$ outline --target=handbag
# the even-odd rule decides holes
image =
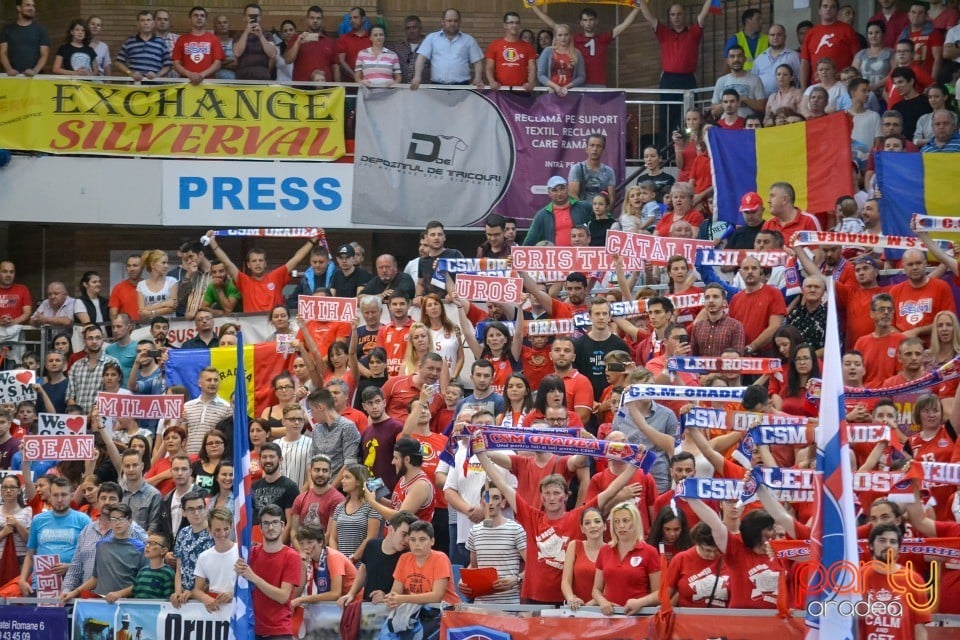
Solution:
[[[707,598],[706,608],[710,608],[714,599],[718,585],[720,581],[720,573],[722,566],[723,560],[723,556],[721,555],[718,560],[716,567],[714,571],[715,579],[714,584],[709,597]]]

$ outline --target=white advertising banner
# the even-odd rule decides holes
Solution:
[[[358,96],[355,156],[354,209],[351,217],[355,223],[421,227],[433,219],[441,219],[447,227],[468,227],[484,219],[503,196],[511,179],[515,161],[514,142],[504,117],[490,100],[475,91],[430,89],[416,91],[362,90]]]
[[[305,222],[328,229],[349,227],[353,195],[353,165],[337,163],[233,161],[203,161],[165,160],[162,167],[162,221],[165,226],[255,227],[287,227],[302,226]]]

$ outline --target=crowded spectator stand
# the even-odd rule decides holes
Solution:
[[[851,11],[825,0],[795,53],[781,24],[764,27],[762,11],[746,10],[722,52],[727,72],[698,89],[699,51],[717,2],[669,9],[664,22],[647,3],[621,2],[609,28],[587,3],[574,30],[550,16],[558,2],[539,0],[503,14],[503,36],[483,49],[468,17],[445,9],[436,31],[411,15],[396,36],[387,17],[352,8],[334,38],[320,6],[272,32],[270,7],[246,6],[239,26],[194,6],[188,23],[164,10],[140,10],[135,30],[110,56],[100,17],[74,21],[56,52],[31,0],[23,1],[0,35],[1,91],[12,96],[0,132],[0,218],[43,225],[37,237],[8,243],[0,264],[0,509],[0,638],[346,637],[689,637],[754,634],[949,638],[960,627],[956,555],[960,542],[960,402],[956,182],[960,169],[955,92],[956,10],[915,2],[907,17],[883,5],[860,38]],[[614,41],[629,34],[660,47],[662,75],[657,89],[612,88],[606,62]],[[106,241],[98,259],[72,263],[54,247],[73,230],[47,227],[62,222],[135,231],[135,241]],[[136,230],[189,227],[189,238],[166,248]],[[385,242],[392,229],[420,231],[418,251]],[[550,43],[520,28],[539,20]]]

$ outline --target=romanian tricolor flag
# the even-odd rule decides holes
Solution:
[[[960,154],[936,153],[879,152],[874,155],[877,180],[877,188],[881,191],[880,208],[883,234],[888,235],[911,236],[915,235],[910,229],[910,219],[913,214],[936,216],[960,216],[960,200],[957,196],[957,186],[960,181]]]
[[[738,205],[742,196],[750,191],[765,195],[774,182],[789,182],[797,193],[796,206],[811,213],[834,211],[837,197],[852,194],[851,121],[845,113],[837,113],[805,122],[754,130],[730,130],[714,126],[707,132],[712,168],[718,219],[733,224],[743,224]]]
[[[190,391],[191,397],[198,397],[200,392],[198,385],[199,371],[210,366],[217,368],[221,377],[219,395],[229,401],[233,400],[238,361],[237,351],[233,346],[208,349],[174,349],[169,351],[169,359],[166,365],[167,385],[184,385]],[[244,368],[246,380],[246,392],[248,415],[258,415],[276,401],[271,384],[274,377],[286,369],[288,357],[277,353],[275,341],[244,346]]]

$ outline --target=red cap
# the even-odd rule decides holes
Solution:
[[[764,203],[760,195],[755,192],[749,192],[742,196],[740,203],[740,212],[749,211],[753,211],[762,207]]]

